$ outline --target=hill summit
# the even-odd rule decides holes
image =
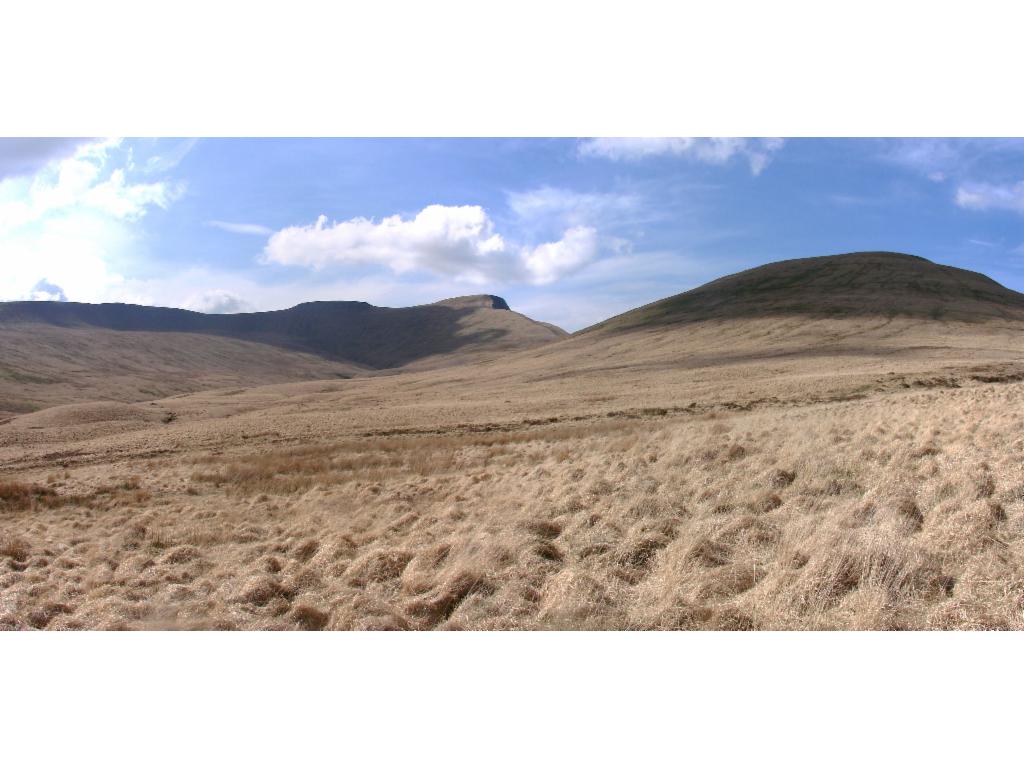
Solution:
[[[935,263],[918,256],[892,252],[859,252],[853,253],[779,261],[723,277],[686,292],[644,306],[605,321],[584,331],[618,332],[647,327],[731,319],[760,319],[795,315],[836,319],[855,316],[914,317],[940,321],[979,322],[990,320],[1024,320],[1024,295],[1008,289],[983,274]]]

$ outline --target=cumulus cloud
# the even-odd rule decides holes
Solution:
[[[230,291],[219,289],[216,289],[193,295],[187,299],[183,306],[184,308],[209,314],[229,314],[253,311],[253,306],[249,303]]]
[[[39,280],[31,289],[25,298],[31,301],[47,301],[68,302],[67,297],[61,287],[49,281],[44,278]]]
[[[78,145],[73,154],[50,162],[32,176],[8,177],[0,182],[0,299],[22,298],[43,278],[60,283],[74,300],[97,301],[107,297],[123,280],[110,265],[124,260],[137,244],[128,224],[142,218],[153,207],[165,208],[183,192],[182,186],[164,181],[137,183],[129,179],[130,153],[119,151],[120,141],[109,140]]]
[[[540,245],[525,252],[523,256],[526,269],[536,284],[547,284],[553,282],[563,276],[577,271],[595,258],[597,251],[597,232],[591,227],[577,226],[567,230],[559,241]]]
[[[712,165],[723,165],[736,158],[745,159],[754,175],[759,175],[770,162],[774,154],[782,148],[784,141],[779,138],[724,138],[663,137],[659,138],[592,138],[581,141],[577,149],[582,157],[595,157],[618,161],[634,161],[656,156],[666,156],[683,157]]]
[[[420,271],[430,272],[477,284],[493,281],[521,281],[541,284],[553,281],[580,268],[597,256],[597,233],[592,227],[578,226],[566,230],[561,239],[531,247],[515,245],[498,233],[491,219],[482,207],[430,205],[408,220],[396,214],[378,221],[362,218],[330,223],[323,215],[312,225],[288,227],[273,234],[264,249],[264,260],[269,263],[320,268],[332,265],[372,265],[383,266],[398,274]]]
[[[956,204],[962,208],[976,210],[1006,210],[1024,214],[1024,181],[1013,184],[969,183],[960,184],[956,193]]]
[[[214,220],[207,222],[208,225],[235,234],[240,234],[266,236],[272,234],[274,230],[263,225],[251,223],[242,223]]]

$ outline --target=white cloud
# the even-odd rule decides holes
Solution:
[[[209,225],[231,233],[238,234],[268,236],[273,233],[272,229],[263,225],[250,223],[241,223],[213,220],[206,223]]]
[[[253,311],[253,306],[233,292],[221,289],[215,289],[191,296],[183,303],[183,308],[210,314],[227,314]]]
[[[31,301],[46,301],[67,302],[68,300],[66,295],[61,287],[49,281],[44,278],[39,280],[32,288],[25,298]]]
[[[962,184],[958,187],[955,200],[957,205],[962,208],[976,210],[1006,210],[1024,214],[1024,181],[1015,184],[967,183]]]
[[[553,282],[563,276],[576,271],[593,260],[597,252],[597,233],[593,228],[578,226],[567,230],[560,241],[540,245],[523,254],[526,268],[532,277],[532,282],[539,284],[547,284]]]
[[[746,159],[753,175],[759,175],[770,162],[774,154],[780,150],[784,143],[781,138],[713,138],[666,137],[662,138],[592,138],[581,141],[578,147],[579,155],[587,157],[596,157],[619,161],[634,161],[655,156],[669,156],[684,157],[709,164],[724,165],[736,157]]]
[[[397,274],[425,271],[472,283],[515,282],[547,283],[577,270],[596,257],[596,233],[592,228],[580,226],[568,229],[561,239],[532,247],[516,246],[497,233],[493,223],[482,207],[430,205],[408,220],[396,215],[377,221],[363,218],[331,223],[322,215],[313,225],[288,227],[273,234],[264,249],[265,262],[319,269],[332,265],[373,265],[386,267]]]
[[[74,301],[99,301],[110,295],[122,278],[107,265],[113,256],[130,251],[132,237],[118,222],[102,217],[78,213],[47,218],[44,223],[18,229],[0,236],[0,299],[17,299],[27,294],[40,279],[46,278],[63,286],[67,297]]]
[[[93,186],[82,195],[78,204],[110,215],[119,219],[135,220],[142,216],[149,206],[167,207],[170,202],[180,196],[183,190],[180,185],[169,185],[163,182],[143,184],[127,184],[123,169],[115,169],[107,180]]]
[[[166,182],[132,183],[125,172],[131,163],[116,139],[80,145],[72,156],[52,161],[32,176],[2,179],[0,188],[0,300],[26,296],[41,279],[50,279],[61,285],[71,300],[98,301],[112,297],[123,280],[112,265],[125,260],[139,245],[129,224],[143,217],[152,207],[165,208],[183,192],[182,186]]]

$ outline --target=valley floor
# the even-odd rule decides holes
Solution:
[[[284,411],[263,413],[259,390],[140,404],[118,422],[110,413],[86,427],[71,427],[50,411],[31,415],[16,432],[8,425],[0,444],[0,628],[94,629],[1019,629],[1024,627],[1024,388],[1018,371],[965,369],[926,376],[875,371],[835,389],[832,396],[722,402],[710,385],[702,398],[620,395],[595,403],[592,387],[520,411],[512,395],[501,407],[434,397],[396,422],[360,382],[324,383],[338,400],[297,384]],[[433,378],[378,379],[374,387],[406,390],[406,403],[431,390]]]

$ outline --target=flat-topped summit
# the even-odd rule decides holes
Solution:
[[[464,309],[468,308],[472,309],[481,308],[486,309],[509,310],[511,309],[505,299],[501,297],[493,295],[481,294],[483,295],[475,295],[455,297],[436,302],[435,305],[446,306],[458,309]]]
[[[585,331],[620,331],[644,327],[736,318],[763,318],[786,315],[838,318],[845,316],[877,315],[884,317],[908,316],[943,321],[980,322],[996,319],[1024,320],[1024,295],[1008,289],[983,274],[935,263],[918,256],[892,252],[861,252],[775,262],[724,277],[689,291],[649,304],[605,321]]]

